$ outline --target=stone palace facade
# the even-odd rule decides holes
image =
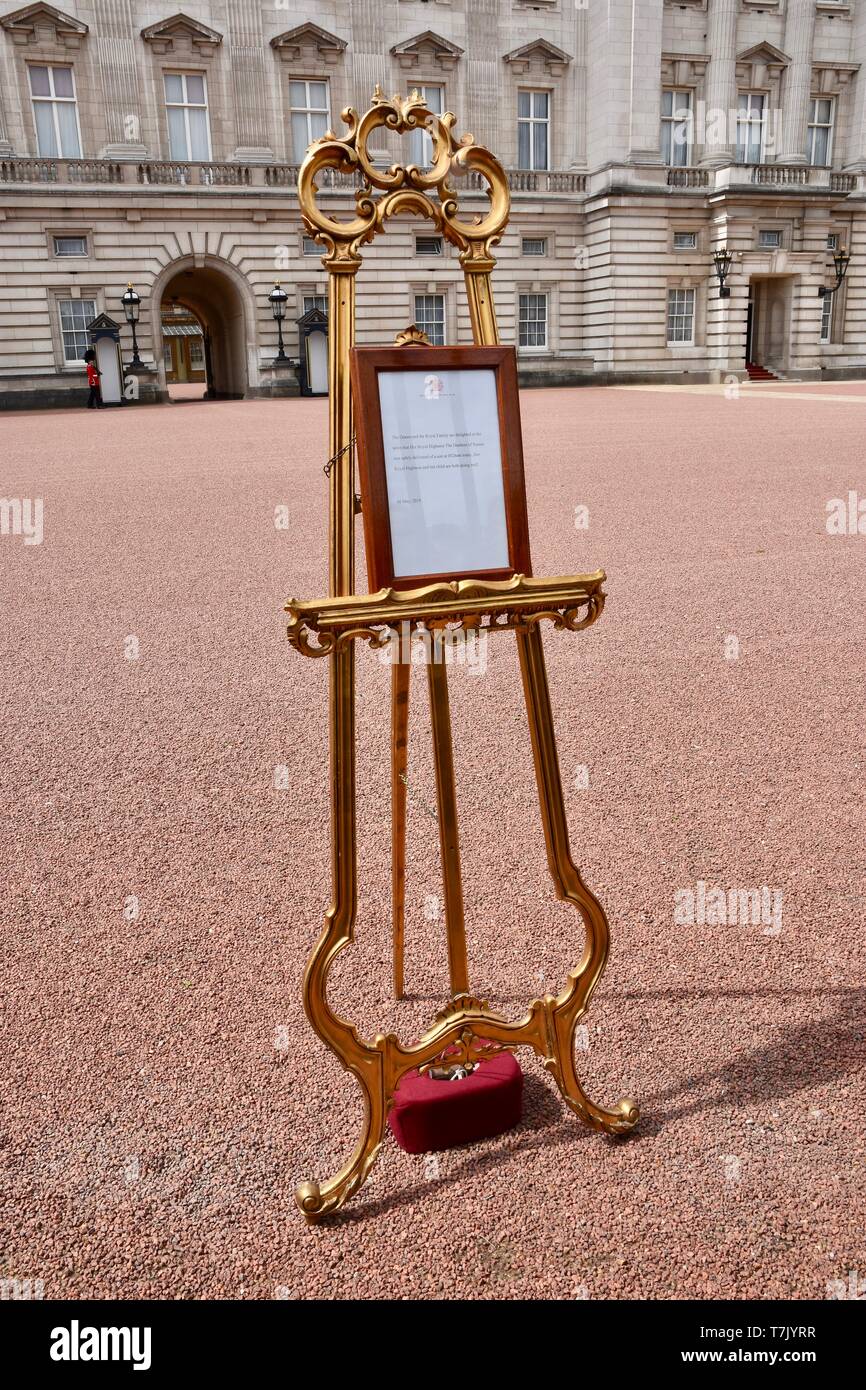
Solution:
[[[278,339],[267,296],[277,279],[288,294],[284,346],[292,359],[301,351],[297,319],[326,305],[321,249],[303,235],[296,196],[297,167],[309,142],[340,122],[345,105],[365,109],[377,82],[387,92],[422,91],[432,109],[448,110],[507,166],[513,195],[512,224],[498,251],[494,279],[502,339],[517,344],[524,383],[722,380],[755,364],[789,378],[845,377],[866,373],[866,0],[310,0],[187,0],[182,14],[160,0],[70,0],[63,6],[0,2],[0,397],[7,408],[79,399],[88,321],[103,313],[119,322],[124,363],[132,350],[120,300],[130,280],[140,295],[141,397],[163,398],[168,375],[188,372],[220,394],[249,396],[297,391],[296,372],[274,362]],[[413,320],[437,343],[470,340],[458,254],[419,221],[402,217],[365,254],[358,282],[360,342],[385,342]],[[344,178],[325,191],[335,208],[351,209],[352,189]],[[720,294],[713,252],[726,247],[732,257],[724,295]],[[837,281],[832,254],[844,248],[851,262],[834,294],[818,295]],[[429,136],[406,136],[415,163],[428,157]],[[483,207],[482,190],[466,193],[468,206]]]

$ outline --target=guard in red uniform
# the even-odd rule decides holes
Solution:
[[[95,364],[95,353],[89,349],[85,356],[87,376],[89,388],[89,395],[87,403],[87,408],[103,408],[103,403],[101,399],[100,382],[100,375]]]

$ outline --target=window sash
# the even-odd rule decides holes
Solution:
[[[59,258],[74,257],[87,257],[87,238],[80,236],[69,236],[55,235],[53,239],[54,255]]]
[[[327,295],[305,295],[303,299],[303,309],[304,315],[313,309],[317,309],[324,314],[327,314]]]
[[[668,291],[667,314],[667,344],[694,345],[695,297],[695,289],[672,289]]]
[[[81,157],[81,146],[73,68],[64,66],[34,65],[28,68],[28,74],[37,140],[37,152],[40,157],[77,159]],[[36,73],[46,73],[48,91],[44,93],[35,91]],[[58,91],[58,73],[68,74],[70,92]]]
[[[545,349],[548,345],[548,295],[544,293],[520,293],[518,301],[518,347],[525,349]]]
[[[63,348],[64,361],[68,364],[82,363],[84,352],[91,346],[85,326],[96,317],[96,304],[92,299],[58,299],[58,310]]]
[[[328,79],[291,79],[290,84],[290,119],[292,136],[293,158],[300,162],[312,142],[324,136],[330,125],[330,87]],[[313,92],[313,88],[323,88],[322,96]]]
[[[445,346],[445,294],[426,293],[414,295],[414,320],[418,328],[425,332],[432,346]]]
[[[820,335],[820,343],[828,343],[832,341],[833,314],[835,295],[834,293],[829,293],[824,295],[822,302],[822,313]]]
[[[550,169],[550,101],[548,92],[524,89],[518,92],[518,167],[531,171]]]
[[[423,168],[431,167],[433,160],[433,137],[426,128],[420,128],[410,132],[409,153],[409,162]],[[444,110],[444,88],[439,85],[424,85],[417,89],[430,111],[440,116]]]
[[[735,161],[740,164],[758,164],[763,163],[765,106],[764,94],[750,93],[740,93],[737,119]]]
[[[203,73],[164,73],[165,105],[168,129],[170,158],[176,160],[207,163],[211,158],[211,147],[206,79]],[[190,96],[189,78],[201,81],[202,99],[198,100]],[[170,95],[169,79],[180,79],[180,101]]]
[[[808,156],[809,164],[814,167],[828,167],[831,163],[835,108],[835,101],[831,98],[813,98],[811,102],[808,130]]]
[[[664,89],[662,105],[661,150],[663,163],[670,167],[685,167],[690,163],[692,114],[691,91],[683,89]]]

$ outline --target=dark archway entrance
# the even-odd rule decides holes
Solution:
[[[202,338],[203,371],[207,397],[212,399],[243,398],[248,392],[247,344],[248,340],[247,309],[242,291],[234,277],[212,263],[201,265],[182,263],[175,268],[170,266],[156,306],[161,324],[184,314],[201,326]],[[185,388],[177,394],[198,394],[194,388]],[[162,352],[165,363],[167,337],[162,337]]]

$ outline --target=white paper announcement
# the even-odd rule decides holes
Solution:
[[[396,577],[442,573],[454,574],[509,567],[509,563],[495,374],[492,369],[444,370],[435,371],[382,371],[378,375],[394,570]]]

